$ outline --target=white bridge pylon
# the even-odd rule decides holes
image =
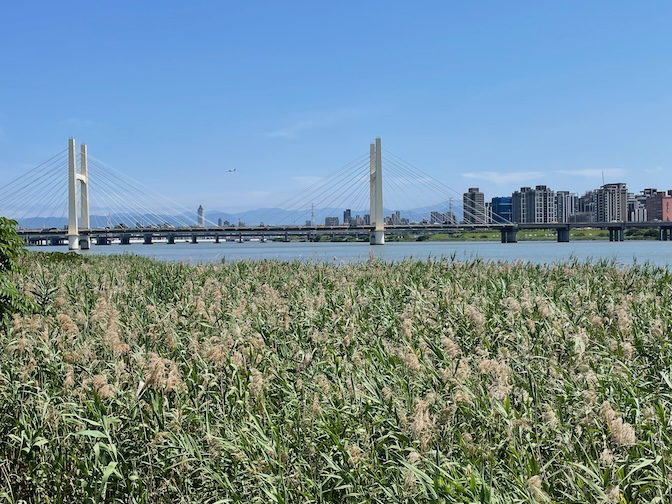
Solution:
[[[88,231],[90,227],[88,187],[87,148],[85,144],[81,144],[80,163],[80,171],[77,173],[77,167],[75,145],[75,139],[70,138],[69,143],[68,170],[69,174],[68,181],[68,240],[69,250],[89,249],[91,245],[91,240],[89,236],[80,236],[79,232],[78,213],[78,208],[81,212],[81,226]],[[77,180],[80,184],[80,202],[77,201]]]
[[[370,222],[374,229],[370,233],[370,245],[383,245],[385,242],[385,235],[384,231],[385,227],[383,204],[382,155],[381,140],[379,137],[375,139],[375,143],[370,144]]]

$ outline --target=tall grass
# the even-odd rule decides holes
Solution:
[[[375,260],[354,266],[266,261],[190,266],[126,256],[86,258],[35,254],[25,259],[26,273],[16,281],[39,307],[39,314],[14,318],[0,336],[0,502],[570,502],[603,503],[668,502],[672,493],[672,357],[669,322],[672,318],[672,277],[667,269],[644,265],[623,267],[607,262],[541,265],[444,260],[390,264]]]

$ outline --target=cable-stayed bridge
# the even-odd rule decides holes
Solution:
[[[569,229],[587,224],[549,223],[515,224],[495,214],[487,214],[483,205],[463,205],[462,195],[390,152],[385,151],[384,162],[381,141],[378,137],[366,153],[330,174],[318,177],[313,182],[272,208],[238,215],[238,223],[214,222],[206,218],[202,208],[195,212],[181,206],[89,155],[86,144],[77,152],[74,138],[69,140],[68,148],[0,188],[0,214],[18,221],[20,235],[30,244],[68,245],[71,250],[116,242],[121,244],[187,241],[196,243],[201,239],[242,241],[251,238],[288,240],[297,235],[311,241],[320,235],[356,235],[374,245],[385,244],[385,233],[426,232],[455,232],[478,229],[500,230],[502,243],[516,243],[518,229],[548,229],[556,231],[558,242],[569,242]],[[662,240],[672,239],[672,223],[651,222],[645,223],[590,223],[608,230],[611,241],[622,241],[626,227],[658,228]]]

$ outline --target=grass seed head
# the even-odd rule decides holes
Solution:
[[[622,418],[617,418],[611,422],[610,427],[611,438],[618,446],[628,446],[636,443],[636,436],[634,427],[628,423],[623,421]]]
[[[546,503],[551,501],[547,494],[543,491],[542,484],[543,483],[541,477],[538,475],[534,475],[527,480],[526,485],[529,492],[535,502],[540,503]]]

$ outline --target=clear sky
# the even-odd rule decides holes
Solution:
[[[369,1],[267,0],[58,1],[6,2],[0,20],[0,181],[2,185],[66,148],[69,136],[87,144],[90,154],[187,207],[235,211],[271,205],[302,189],[307,180],[332,172],[366,152],[376,135],[382,137],[383,147],[461,193],[471,186],[479,186],[488,200],[526,185],[546,184],[553,189],[582,193],[605,182],[626,182],[632,192],[647,187],[672,190],[672,2],[667,1]]]

